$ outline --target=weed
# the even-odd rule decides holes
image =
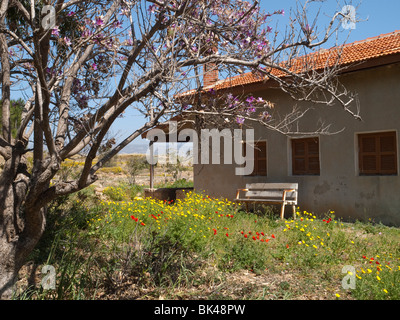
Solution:
[[[297,210],[295,219],[281,220],[272,214],[257,214],[238,211],[233,203],[225,199],[214,199],[199,193],[189,192],[185,199],[170,203],[149,198],[131,198],[128,186],[121,186],[108,190],[108,201],[93,202],[90,192],[65,199],[51,207],[48,221],[51,227],[32,258],[36,264],[50,264],[55,266],[57,271],[57,290],[52,293],[35,290],[20,296],[25,298],[88,299],[102,293],[101,297],[117,294],[124,283],[137,288],[146,288],[149,296],[177,297],[177,293],[186,288],[189,296],[230,299],[242,293],[242,298],[261,299],[265,298],[294,299],[308,295],[316,296],[320,289],[322,297],[333,299],[340,297],[355,299],[400,299],[400,250],[398,246],[399,229],[386,227],[378,224],[346,223],[336,219],[332,210],[319,219],[314,213]],[[228,292],[225,278],[245,271],[262,277],[265,273],[278,279],[276,285],[262,288],[255,286],[257,290],[252,292],[249,284]],[[342,267],[351,265],[355,268],[356,289],[341,288],[341,281],[345,275],[341,273]],[[281,274],[297,276],[293,278],[278,278]],[[210,286],[207,296],[203,289]]]

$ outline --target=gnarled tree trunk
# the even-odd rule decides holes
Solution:
[[[23,148],[14,148],[10,158],[6,162],[1,176],[0,193],[0,226],[3,226],[0,230],[0,299],[11,299],[14,287],[19,271],[39,240],[43,233],[45,224],[45,207],[40,208],[33,206],[26,206],[26,200],[31,182],[23,154]]]

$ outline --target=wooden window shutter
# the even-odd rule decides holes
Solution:
[[[292,171],[293,175],[319,175],[320,173],[319,145],[319,138],[306,138],[302,139],[292,139]]]
[[[382,133],[358,134],[359,150],[359,171],[360,175],[392,175],[397,174],[397,145],[396,132],[380,132]]]
[[[249,175],[256,176],[266,176],[267,174],[267,146],[266,141],[256,141],[258,142],[254,142],[254,154],[253,152],[254,167],[253,172]],[[244,146],[243,149],[243,155],[246,156],[245,149],[246,151],[246,146]]]
[[[260,141],[256,143],[255,150],[255,167],[256,175],[260,175],[265,176],[267,175],[267,148],[266,141]]]

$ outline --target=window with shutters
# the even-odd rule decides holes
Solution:
[[[292,175],[319,175],[320,173],[319,145],[319,137],[314,137],[312,138],[292,139],[291,143],[292,151]]]
[[[253,156],[249,158],[249,161],[254,160],[254,168],[252,174],[249,175],[252,176],[267,176],[267,145],[266,141],[258,141],[254,142],[254,149]],[[244,156],[246,151],[246,147],[243,148],[244,152]]]
[[[359,160],[359,175],[397,175],[397,145],[396,132],[380,132],[378,133],[358,134]]]

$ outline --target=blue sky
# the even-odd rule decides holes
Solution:
[[[318,21],[321,21],[318,25],[322,28],[325,24],[329,22],[329,17],[337,11],[340,11],[343,5],[352,4],[356,9],[356,16],[359,21],[350,34],[344,30],[340,30],[339,35],[339,43],[347,42],[348,43],[362,40],[382,34],[400,30],[400,21],[399,17],[400,9],[400,0],[375,0],[351,1],[341,1],[340,5],[337,0],[328,0],[323,3],[313,3],[312,8],[321,8]],[[275,27],[277,22],[279,29],[284,29],[289,17],[290,8],[296,7],[297,0],[260,0],[262,8],[270,12],[276,10],[285,9],[285,15],[277,17],[270,26]],[[112,129],[119,139],[128,134],[130,130],[137,128],[145,121],[142,116],[132,111],[128,111],[123,119],[119,119]],[[131,144],[144,143],[148,143],[144,140],[138,138]],[[324,46],[328,48],[334,46],[335,42],[329,42]],[[309,14],[314,17],[317,11],[312,9]]]
[[[356,29],[352,30],[348,42],[352,42],[361,40],[400,29],[400,21],[399,17],[400,9],[400,1],[396,0],[337,0],[326,0],[320,3],[316,1],[310,8],[322,8],[318,19],[322,24],[327,22],[330,16],[336,11],[340,11],[343,6],[347,4],[352,5],[356,8],[356,16],[359,21],[356,26]],[[266,10],[272,11],[282,9],[289,13],[290,8],[296,7],[297,0],[260,0],[262,7]],[[280,20],[282,27],[287,20],[288,14]],[[310,16],[315,15],[315,10],[310,10]],[[347,36],[347,33],[343,33],[343,36]],[[299,1],[303,4],[305,0]]]

